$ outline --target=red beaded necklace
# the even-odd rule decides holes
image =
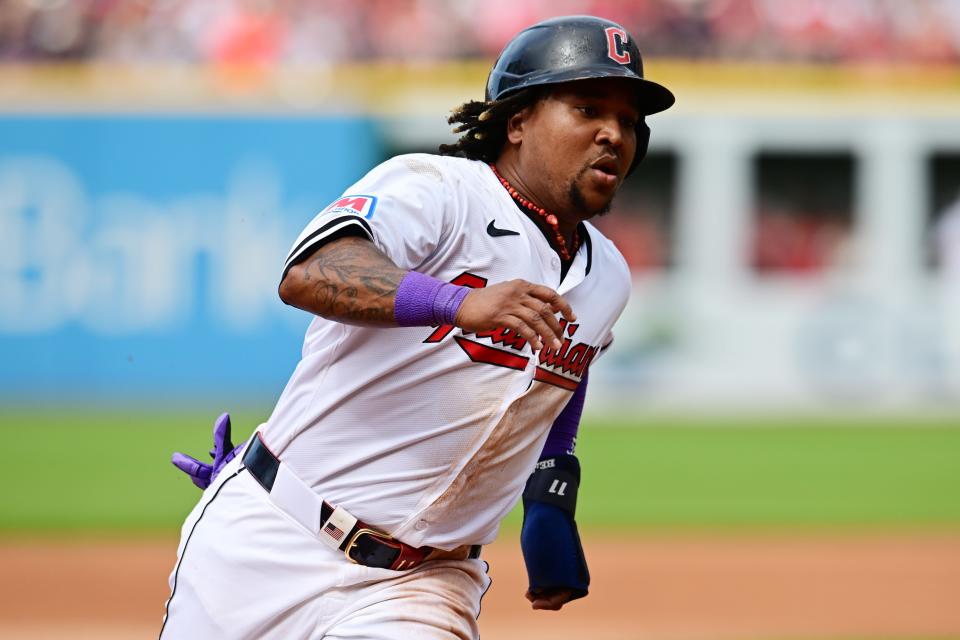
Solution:
[[[503,177],[499,173],[495,165],[491,162],[490,167],[497,178],[513,199],[517,201],[520,205],[542,217],[553,230],[555,234],[556,242],[560,255],[564,260],[569,261],[571,257],[577,250],[579,246],[579,234],[575,229],[572,245],[568,251],[566,242],[559,229],[559,225],[558,220],[555,215],[551,213],[547,213],[545,209],[537,206],[520,195],[518,191]]]

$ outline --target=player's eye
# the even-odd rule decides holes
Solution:
[[[627,129],[634,129],[637,125],[638,121],[636,118],[625,116],[620,118],[621,126]]]
[[[594,107],[590,105],[577,105],[577,110],[581,112],[585,116],[589,118],[597,117],[599,111]]]

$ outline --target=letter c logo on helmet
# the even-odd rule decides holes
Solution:
[[[607,35],[608,56],[617,63],[625,65],[630,63],[631,59],[630,53],[626,46],[629,35],[621,28],[612,26],[605,29],[606,37]]]

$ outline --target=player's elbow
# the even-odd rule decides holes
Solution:
[[[278,288],[278,295],[285,304],[322,317],[329,317],[331,310],[329,306],[330,300],[325,294],[325,289],[322,283],[316,278],[308,274],[306,264],[298,264],[291,267],[282,279]]]
[[[280,283],[278,289],[278,294],[280,298],[285,304],[303,309],[302,298],[306,289],[303,276],[304,268],[300,265],[294,265],[286,273]]]

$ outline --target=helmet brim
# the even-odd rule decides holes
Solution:
[[[526,88],[555,85],[584,80],[603,78],[622,78],[633,82],[637,95],[637,104],[642,115],[652,115],[666,110],[675,103],[675,96],[669,89],[658,83],[641,77],[628,68],[618,69],[606,65],[594,67],[590,66],[562,71],[548,71],[541,74],[528,74],[509,90],[496,97],[496,99],[501,99]]]

